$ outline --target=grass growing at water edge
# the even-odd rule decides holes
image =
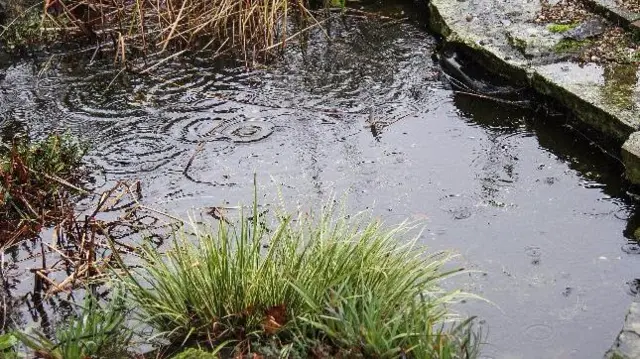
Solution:
[[[103,307],[93,295],[87,295],[77,316],[65,323],[56,331],[52,340],[40,331],[22,332],[17,332],[13,334],[20,341],[40,357],[50,359],[75,359],[98,358],[125,358],[130,357],[130,343],[132,336],[132,332],[124,326],[128,310],[124,307],[124,298],[115,293],[113,300]]]
[[[0,246],[9,244],[22,235],[38,230],[38,226],[43,225],[62,215],[69,204],[68,199],[69,194],[83,191],[73,184],[78,182],[84,173],[81,169],[81,161],[86,151],[86,147],[68,135],[60,135],[54,134],[40,141],[30,142],[22,140],[18,140],[11,144],[0,143],[0,216],[4,219],[0,225],[0,233],[4,239],[0,241]]]
[[[187,51],[192,52],[207,50],[215,56],[227,52],[248,62],[265,59],[296,34],[290,26],[297,19],[308,19],[313,17],[306,7],[308,0],[263,0],[259,1],[217,0],[179,0],[149,1],[93,0],[40,0],[42,6],[28,8],[29,13],[19,11],[0,34],[0,38],[11,44],[31,44],[33,39],[57,39],[71,45],[82,39],[101,50],[109,49],[115,53],[115,61],[128,65],[131,59],[156,55],[161,59],[153,67],[158,66],[170,59]],[[313,22],[300,27],[313,26]],[[33,36],[34,30],[40,36]]]
[[[446,292],[439,287],[439,281],[459,271],[447,271],[442,268],[453,256],[449,253],[428,254],[415,238],[406,242],[406,237],[414,228],[406,224],[387,229],[379,221],[367,221],[362,215],[349,219],[328,205],[319,216],[278,214],[268,228],[263,225],[264,218],[259,216],[255,207],[250,220],[243,216],[232,225],[220,220],[214,229],[195,225],[175,232],[171,248],[165,254],[149,245],[141,251],[142,264],[138,267],[129,269],[118,278],[127,291],[140,321],[153,328],[155,335],[177,345],[186,343],[210,348],[221,347],[227,352],[242,355],[271,353],[283,357],[397,357],[403,355],[410,358],[474,358],[477,354],[480,334],[473,328],[473,320],[464,320],[455,325],[451,321],[458,318],[449,312],[449,304],[465,297],[460,291]]]

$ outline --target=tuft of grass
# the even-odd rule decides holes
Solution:
[[[68,35],[60,38],[69,44],[75,39],[87,38],[91,44],[101,43],[100,49],[109,48],[115,52],[115,60],[126,65],[131,59],[141,55],[155,54],[162,58],[152,68],[187,51],[200,51],[208,49],[217,56],[221,53],[228,52],[249,62],[258,59],[264,59],[290,38],[291,13],[295,12],[302,17],[311,17],[310,12],[305,8],[306,0],[263,0],[257,1],[241,0],[174,0],[156,1],[88,0],[40,0],[44,3],[40,30]]]
[[[472,327],[473,320],[466,320],[456,325],[448,324],[456,318],[449,312],[449,304],[466,296],[458,291],[446,292],[439,287],[439,281],[459,271],[447,271],[443,267],[453,256],[449,253],[428,254],[417,240],[405,238],[415,227],[406,223],[388,229],[376,220],[366,221],[362,215],[349,219],[328,205],[319,216],[278,214],[269,226],[264,224],[265,219],[257,214],[256,205],[250,220],[243,216],[232,225],[220,220],[214,229],[196,225],[176,231],[171,248],[163,253],[151,246],[143,247],[140,267],[129,269],[118,278],[127,290],[140,320],[154,329],[156,334],[173,343],[197,342],[212,345],[234,342],[236,355],[250,352],[253,343],[275,343],[282,354],[292,350],[319,357],[322,351],[329,357],[342,354],[379,357],[440,358],[474,358],[477,354],[478,334]]]
[[[7,240],[22,231],[24,223],[42,225],[64,212],[67,195],[83,191],[72,183],[78,183],[82,176],[81,161],[87,148],[67,135],[51,135],[45,139],[32,143],[23,140],[12,143],[11,145],[0,143],[0,214],[5,220],[0,227],[0,233],[4,233],[4,240],[0,241],[0,245],[10,244],[11,240]]]
[[[15,359],[19,358],[17,352],[15,351],[15,347],[19,342],[15,335],[11,333],[7,333],[0,335],[0,357],[4,359]]]
[[[13,333],[24,345],[35,352],[40,357],[54,359],[118,358],[129,357],[129,348],[132,335],[124,324],[128,312],[124,306],[125,300],[117,294],[106,306],[101,306],[93,295],[87,295],[77,317],[73,318],[57,331],[53,340],[48,338],[42,333],[38,331],[26,332],[19,332]]]
[[[579,23],[559,24],[554,24],[556,23],[547,25],[547,28],[550,32],[555,33],[562,33],[572,29],[576,27]]]
[[[473,317],[457,325],[452,325],[447,329],[442,325],[447,314],[439,304],[440,300],[427,299],[423,293],[419,298],[390,303],[380,294],[372,292],[350,294],[351,288],[341,288],[342,293],[333,292],[324,300],[322,309],[301,318],[307,328],[312,330],[309,336],[320,334],[326,338],[332,347],[338,348],[343,355],[382,358],[396,358],[406,356],[413,358],[473,358],[477,356],[479,334],[470,329]]]

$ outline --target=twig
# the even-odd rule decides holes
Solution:
[[[33,173],[41,175],[46,178],[53,181],[57,182],[62,185],[70,188],[83,194],[89,194],[91,193],[87,191],[78,187],[59,177],[55,175],[51,174],[51,175],[43,172],[39,172],[27,167],[28,170]]]
[[[520,106],[526,106],[530,104],[530,102],[528,101],[517,101],[502,99],[490,96],[480,94],[471,92],[459,91],[452,91],[456,94],[459,94],[489,100],[496,102],[503,103]]]
[[[311,29],[320,25],[324,22],[326,22],[329,18],[320,21],[316,21],[316,23],[312,25],[310,25],[294,34],[283,40],[279,42],[265,48],[261,50],[261,52],[265,52],[279,46],[281,46],[281,44],[285,43],[295,38],[301,34]]]
[[[139,74],[145,74],[153,70],[164,63],[172,59],[181,55],[187,51],[188,50],[182,50],[180,51],[175,53],[160,60],[153,65],[139,72]]]

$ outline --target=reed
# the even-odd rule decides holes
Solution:
[[[287,39],[292,10],[298,14],[309,15],[303,0],[44,0],[43,24],[41,28],[85,36],[93,43],[110,44],[115,51],[115,60],[125,63],[136,54],[165,54],[165,57],[185,50],[194,51],[210,50],[216,54],[228,52],[247,61],[266,58]]]

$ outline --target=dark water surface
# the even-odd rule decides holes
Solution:
[[[596,146],[565,126],[563,116],[549,117],[455,93],[448,87],[432,57],[437,41],[415,25],[349,16],[328,22],[327,37],[318,30],[304,39],[303,46],[291,45],[284,60],[268,68],[249,71],[240,67],[222,69],[203,59],[171,64],[149,76],[119,75],[107,66],[87,65],[79,61],[52,61],[46,72],[32,62],[22,62],[8,68],[0,85],[0,108],[4,132],[23,131],[35,137],[67,128],[94,146],[89,161],[103,169],[95,173],[98,190],[105,190],[121,179],[140,179],[144,185],[144,203],[181,215],[202,207],[251,202],[253,173],[257,174],[266,201],[274,201],[278,188],[288,203],[306,209],[336,194],[348,193],[348,206],[355,210],[370,209],[390,223],[407,218],[427,220],[423,241],[434,249],[453,249],[461,254],[459,265],[483,272],[459,278],[452,283],[482,296],[492,303],[476,302],[459,306],[463,312],[480,316],[488,333],[485,358],[601,358],[620,330],[626,309],[639,290],[632,285],[640,270],[640,249],[628,241],[638,220],[621,178],[622,168]]]

